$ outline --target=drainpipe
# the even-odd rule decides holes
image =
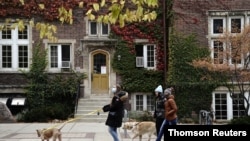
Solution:
[[[167,33],[166,26],[166,4],[165,0],[161,0],[163,1],[163,32],[164,30],[163,35],[164,33],[163,37],[164,53],[164,61],[163,59],[164,63],[164,67],[163,86],[164,90],[166,87],[166,83],[167,67],[167,45],[166,36],[167,38],[166,31]]]
[[[173,5],[173,0],[163,0],[163,22],[164,38],[164,44],[163,42],[164,46],[164,80],[163,87],[166,88],[168,67],[169,61],[169,31],[171,22],[171,18],[170,13],[172,9]]]

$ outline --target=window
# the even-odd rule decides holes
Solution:
[[[215,119],[223,120],[227,120],[227,93],[215,93]]]
[[[20,45],[18,48],[18,55],[19,65],[18,63],[19,67],[20,68],[27,68],[28,66],[28,46],[24,45]]]
[[[209,21],[209,28],[208,28],[210,32],[209,35],[209,39],[212,50],[211,55],[213,59],[214,64],[220,64],[237,65],[237,67],[241,67],[244,66],[244,60],[241,48],[241,43],[232,43],[235,41],[232,39],[228,39],[233,36],[234,36],[238,33],[240,33],[243,31],[244,23],[248,23],[249,17],[244,17],[245,13],[244,11],[240,12],[236,11],[236,12],[232,11],[228,12],[224,11],[210,11],[209,16],[210,14]],[[223,36],[225,37],[227,38],[223,38]]]
[[[136,111],[143,111],[143,95],[136,95]]]
[[[230,27],[231,34],[232,33],[241,33],[243,26],[243,21],[242,23],[243,19],[244,18],[237,17],[234,17],[230,18],[230,23],[229,21]]]
[[[147,111],[154,111],[155,104],[154,95],[147,95]]]
[[[213,41],[213,54],[214,64],[223,64],[224,57],[224,53],[223,44],[221,41]]]
[[[102,28],[101,32],[102,30],[101,34],[104,35],[108,35],[109,33],[109,28],[108,24],[100,24],[103,26],[101,26]]]
[[[237,43],[231,43],[231,58],[230,56],[231,60],[231,64],[241,64],[242,62],[241,54],[242,55],[241,49],[238,45],[237,47]]]
[[[155,103],[154,99],[154,95],[146,95],[139,94],[135,95],[135,110],[138,111],[154,111],[154,106],[155,106],[154,102]]]
[[[25,26],[25,29],[21,31],[18,30],[18,39],[28,39],[28,33],[27,26]]]
[[[3,45],[2,48],[2,67],[5,68],[11,68],[12,66],[12,50],[11,52],[12,48],[10,45]]]
[[[12,34],[11,31],[12,31],[10,27],[11,26],[5,26],[2,31],[2,39],[11,39],[12,38]]]
[[[245,116],[245,112],[244,103],[243,95],[242,95],[238,93],[239,94],[233,94],[232,103],[233,103],[232,107],[233,106],[232,110],[233,108],[233,117],[234,119],[237,118],[244,116]]]
[[[28,30],[29,30],[28,26],[25,26],[24,30],[21,31],[16,28],[10,28],[10,26],[5,26],[5,28],[1,31],[0,32],[0,56],[1,54],[0,61],[0,66],[1,70],[6,71],[17,71],[21,68],[22,69],[28,69],[29,65],[29,39]]]
[[[71,46],[68,44],[58,44],[56,45],[54,44],[49,46],[50,48],[50,68],[53,69],[70,68],[71,62],[70,64],[71,60]]]
[[[213,34],[219,34],[223,33],[224,26],[223,21],[223,19],[214,19],[213,22],[213,27],[212,25],[213,29]]]
[[[155,56],[155,45],[147,44],[149,45],[137,45],[135,46],[136,52],[136,67],[142,67],[150,69],[154,69],[156,65]]]
[[[89,32],[90,36],[108,36],[109,34],[109,32],[110,28],[109,30],[109,25],[104,23],[100,23],[93,21],[89,21]]]

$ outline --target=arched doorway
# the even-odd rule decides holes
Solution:
[[[107,53],[103,51],[100,50],[93,52],[91,55],[91,91],[92,94],[108,94],[109,90],[109,57],[108,53]]]

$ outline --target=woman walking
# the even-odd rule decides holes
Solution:
[[[122,91],[121,86],[117,84],[112,89],[112,93],[114,93],[114,95],[111,102],[109,112],[107,119],[105,123],[108,127],[108,130],[111,135],[112,136],[114,141],[119,141],[118,133],[117,132],[117,128],[121,127],[122,123],[122,121],[124,114],[124,104],[125,102],[128,98],[128,93],[124,91]]]

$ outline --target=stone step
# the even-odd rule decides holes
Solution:
[[[76,122],[105,122],[108,114],[108,112],[103,112],[101,108],[105,105],[109,103],[110,103],[111,99],[112,98],[108,95],[91,95],[90,98],[80,98],[78,102],[78,105],[77,110],[75,116],[75,118],[77,118]],[[98,113],[99,111],[99,115]]]

